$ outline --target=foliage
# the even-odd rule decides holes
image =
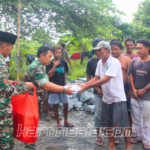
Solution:
[[[150,0],[145,0],[139,4],[138,9],[136,13],[134,13],[134,20],[133,20],[136,25],[137,22],[141,22],[143,26],[148,27],[150,27]]]
[[[37,54],[37,50],[39,46],[41,46],[41,44],[40,44],[36,41],[32,42],[28,42],[24,40],[21,39],[20,42],[19,55],[21,58],[19,62],[19,76],[21,80],[23,76],[29,65],[27,61],[26,55],[29,54]],[[10,60],[10,64],[9,71],[10,77],[12,80],[16,80],[17,76],[16,77],[17,73],[17,51],[16,44],[13,50],[12,49]]]
[[[49,35],[54,28],[56,32],[63,33],[67,31],[72,32],[73,36],[77,37],[79,36],[82,38],[93,37],[97,36],[97,31],[99,27],[104,27],[105,25],[104,23],[107,19],[107,15],[110,13],[122,13],[117,10],[116,9],[111,0],[55,0],[22,0],[21,3],[22,1],[21,7],[22,5],[21,14],[21,37],[25,38],[34,36],[33,37],[35,38],[36,30],[40,31],[41,29],[45,28],[44,33],[48,32]],[[13,0],[15,1],[9,0],[1,0],[0,3],[0,18],[4,18],[5,21],[4,21],[6,29],[12,32],[17,31],[17,22],[18,8],[17,10],[18,4],[18,0]]]
[[[80,64],[80,59],[76,60],[71,60],[72,66],[73,64],[73,68],[72,70],[69,65],[69,69],[68,80],[77,80],[77,79],[82,77],[86,77],[86,71],[87,63],[88,59],[86,59],[88,58],[84,59],[82,64]]]

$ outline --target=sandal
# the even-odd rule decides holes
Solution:
[[[47,115],[45,118],[45,120],[50,121],[51,119],[51,115]]]
[[[103,141],[101,140],[96,140],[98,139],[94,140],[98,142],[102,144],[99,144],[95,142],[98,146],[102,146],[103,145]]]
[[[136,138],[136,133],[134,131],[131,135],[132,138]]]
[[[138,140],[135,138],[131,140],[131,144],[142,143],[142,140]]]
[[[114,142],[116,145],[119,144],[119,141],[115,136],[114,141]]]
[[[68,123],[68,124],[63,125],[66,127],[73,127],[73,124],[72,123]]]
[[[59,131],[60,130],[62,129],[62,125],[57,126],[59,125],[57,125],[56,127]]]
[[[147,147],[150,147],[150,143],[149,142],[147,146],[144,142],[143,144],[143,149],[146,150],[150,150],[150,148]]]

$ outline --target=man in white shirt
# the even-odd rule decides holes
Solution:
[[[124,133],[129,133],[129,125],[127,109],[126,98],[124,90],[123,79],[122,71],[121,69],[121,65],[119,61],[111,56],[110,53],[111,48],[109,44],[110,43],[108,43],[104,41],[100,41],[94,49],[99,51],[99,56],[100,54],[101,58],[97,65],[96,73],[94,78],[87,82],[86,83],[78,84],[82,87],[79,93],[81,93],[86,90],[93,87],[102,86],[103,94],[102,111],[101,122],[101,126],[103,127],[107,127],[108,129],[109,146],[108,147],[109,150],[116,150],[115,144],[114,141],[114,129],[119,128],[123,128]],[[126,143],[126,150],[132,150],[130,142],[130,135],[126,136],[124,136]]]

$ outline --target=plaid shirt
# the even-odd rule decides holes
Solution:
[[[68,54],[68,52],[66,50],[62,50],[62,54],[60,58],[61,59],[67,61],[69,57]]]

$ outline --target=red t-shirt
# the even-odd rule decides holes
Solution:
[[[134,52],[130,58],[126,53],[121,54],[128,57],[131,59],[131,60],[137,57],[139,57],[139,55],[135,53]]]

